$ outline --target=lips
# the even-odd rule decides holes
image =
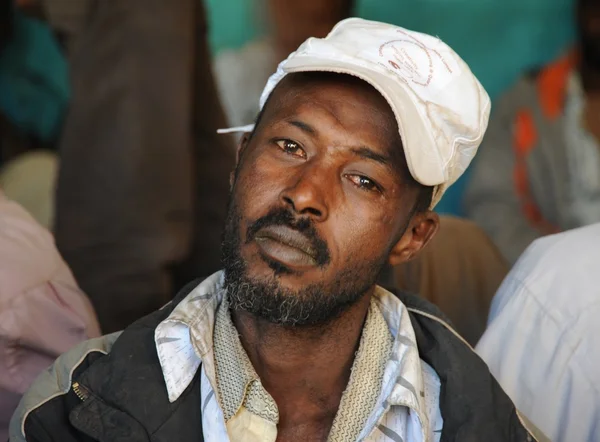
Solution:
[[[256,234],[254,238],[264,252],[276,259],[291,264],[309,264],[314,265],[317,261],[317,251],[310,240],[306,236],[294,229],[281,225],[263,227]],[[304,256],[298,256],[299,253]]]

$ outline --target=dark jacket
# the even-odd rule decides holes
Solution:
[[[39,379],[22,402],[11,423],[11,442],[51,442],[97,441],[108,442],[178,442],[203,440],[199,370],[194,380],[181,397],[173,403],[169,402],[162,372],[157,355],[154,334],[157,325],[169,315],[174,308],[197,283],[186,287],[169,306],[138,321],[119,335],[108,335],[101,341],[89,341],[88,345],[77,348],[60,358],[52,369]],[[526,430],[523,419],[489,372],[485,364],[442,318],[436,308],[419,298],[399,293],[400,298],[408,308],[418,344],[420,357],[434,368],[441,381],[440,408],[444,420],[441,441],[511,441],[520,442],[537,440]]]

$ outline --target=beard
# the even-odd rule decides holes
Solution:
[[[245,311],[256,317],[272,323],[290,327],[299,326],[315,326],[327,324],[337,318],[359,301],[376,282],[385,264],[387,253],[375,261],[370,262],[350,256],[346,260],[345,267],[329,280],[308,284],[300,289],[294,290],[281,286],[278,276],[284,274],[294,274],[294,272],[280,263],[263,258],[273,271],[273,276],[254,278],[248,274],[246,263],[241,255],[240,216],[234,197],[230,201],[223,241],[224,288],[226,289],[230,308],[235,311]],[[246,244],[251,242],[260,229],[268,226],[283,225],[301,232],[311,243],[316,253],[315,261],[318,267],[324,269],[330,264],[330,255],[326,242],[320,238],[310,218],[297,219],[289,209],[277,208],[250,224],[247,229]]]

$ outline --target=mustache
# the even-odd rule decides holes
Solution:
[[[258,219],[250,224],[247,230],[246,239],[246,243],[253,241],[261,229],[271,226],[285,226],[297,231],[303,235],[310,243],[315,253],[314,258],[318,266],[322,267],[326,265],[330,262],[330,253],[326,242],[321,238],[316,229],[312,220],[308,218],[296,218],[290,210],[285,208],[274,208],[266,215]]]

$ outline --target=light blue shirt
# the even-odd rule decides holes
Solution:
[[[492,302],[488,328],[477,346],[477,351],[488,364],[493,374],[521,412],[525,415],[554,442],[569,442],[600,441],[600,315],[600,223],[540,239],[529,247],[506,278]]]

